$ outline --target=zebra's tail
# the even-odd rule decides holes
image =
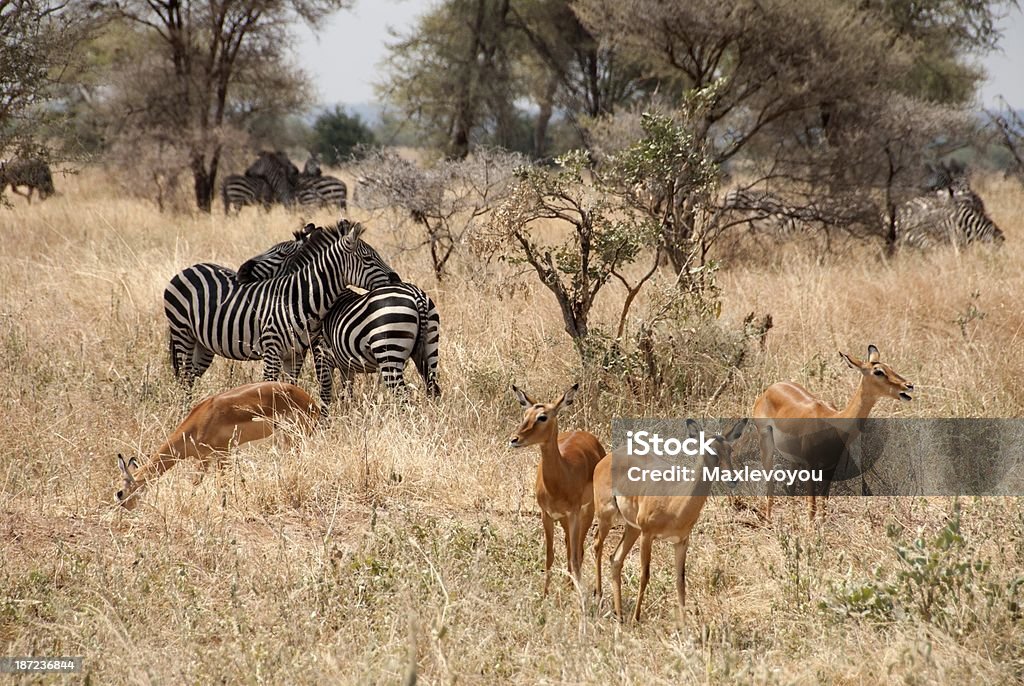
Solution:
[[[413,359],[424,381],[429,395],[441,395],[435,376],[435,370],[431,370],[429,366],[429,352],[427,344],[429,321],[429,314],[431,307],[429,296],[419,288],[413,288],[415,306],[417,310],[419,322],[413,348]]]
[[[171,359],[171,363],[175,379],[181,379],[180,361],[179,356],[177,353],[173,333],[169,337],[169,354]]]

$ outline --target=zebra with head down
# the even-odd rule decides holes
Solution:
[[[299,171],[284,152],[279,151],[273,152],[261,151],[256,160],[245,170],[245,176],[256,179],[262,179],[270,188],[272,192],[272,200],[288,206],[293,203],[295,190],[298,182]]]
[[[938,179],[932,186],[932,192],[907,201],[897,208],[895,223],[896,243],[906,246],[923,249],[944,245],[964,246],[977,242],[1001,245],[1005,239],[1003,232],[988,216],[982,200],[970,187],[965,168],[957,163],[943,164],[934,171]]]

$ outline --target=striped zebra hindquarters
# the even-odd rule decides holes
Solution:
[[[441,391],[438,382],[439,315],[433,302],[426,293],[413,284],[404,283],[382,287],[362,295],[354,295],[338,302],[325,319],[320,338],[314,346],[314,357],[321,394],[322,407],[327,408],[333,398],[334,369],[339,370],[346,398],[351,398],[351,385],[354,374],[378,372],[383,383],[389,388],[396,390],[404,388],[404,371],[407,361],[411,358],[424,381],[426,393],[431,397],[438,397]]]
[[[296,199],[299,204],[305,206],[328,207],[335,207],[341,210],[347,209],[347,187],[345,183],[335,177],[327,175],[314,175],[302,174],[299,178],[296,193]]]

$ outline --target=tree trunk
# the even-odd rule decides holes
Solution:
[[[534,127],[534,146],[533,155],[535,159],[542,159],[545,155],[547,142],[546,140],[549,123],[553,113],[553,104],[559,81],[557,74],[552,74],[546,86],[545,91],[539,103],[540,107]]]

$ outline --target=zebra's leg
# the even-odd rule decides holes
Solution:
[[[283,380],[288,383],[295,384],[300,376],[304,361],[305,355],[305,351],[298,352],[293,351],[290,355],[282,360],[282,367],[281,371]]]
[[[263,350],[264,370],[263,381],[277,381],[280,376],[282,368],[282,360],[281,353],[278,347],[273,345],[264,345]]]
[[[318,383],[320,387],[320,392],[322,412],[322,416],[326,418],[329,406],[333,396],[333,367],[330,357],[330,353],[325,349],[322,340],[314,343],[312,351],[314,360],[314,367]]]
[[[379,369],[380,376],[385,386],[397,393],[402,393],[406,388],[404,380],[404,361],[391,361],[380,364]]]
[[[189,388],[207,371],[215,357],[214,353],[200,344],[196,343],[193,349],[191,358],[191,368],[189,371],[190,378],[188,382]]]

